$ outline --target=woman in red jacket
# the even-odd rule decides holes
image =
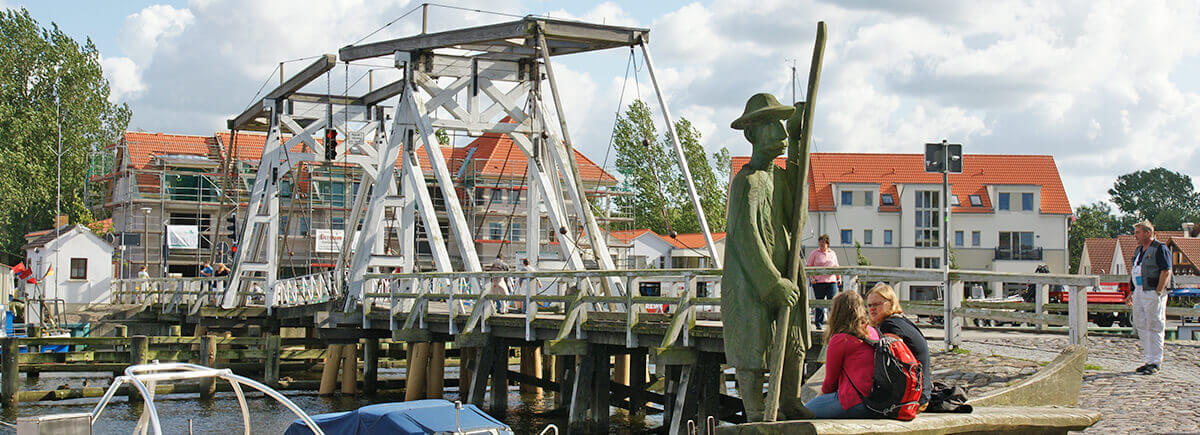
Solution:
[[[804,405],[821,419],[844,418],[877,418],[878,415],[866,408],[861,398],[869,395],[873,385],[874,363],[874,349],[858,337],[867,337],[878,341],[879,334],[869,323],[862,297],[855,291],[840,292],[833,298],[828,327],[824,333],[827,342],[825,374],[820,395]]]

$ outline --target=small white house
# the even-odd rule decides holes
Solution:
[[[26,253],[26,263],[38,279],[39,285],[26,284],[26,293],[30,298],[43,297],[48,300],[63,299],[68,311],[76,304],[107,303],[110,299],[110,287],[113,276],[113,246],[84,226],[75,224],[61,226],[57,231],[51,230],[33,239],[23,247]],[[52,272],[46,277],[46,273],[52,268]]]

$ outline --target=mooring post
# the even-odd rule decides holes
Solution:
[[[410,349],[406,373],[405,396],[405,401],[410,401],[423,399],[426,393],[425,386],[425,382],[429,358],[429,343],[421,342],[409,342],[408,345]]]
[[[430,356],[426,379],[426,399],[443,399],[444,391],[446,342],[431,342],[429,349]]]
[[[645,415],[645,411],[646,397],[645,390],[647,386],[647,354],[643,348],[637,348],[629,355],[630,361],[630,381],[631,393],[629,398],[630,406],[630,413]]]
[[[216,337],[212,335],[205,335],[201,337],[201,365],[208,367],[215,367],[217,346]],[[215,378],[209,378],[202,379],[201,386],[200,397],[203,399],[210,399],[215,396],[216,388]]]
[[[340,366],[342,347],[337,344],[330,344],[327,347],[322,374],[319,386],[318,394],[323,396],[333,394],[336,388],[338,371]]]
[[[588,412],[590,401],[593,396],[590,391],[593,384],[590,379],[595,375],[596,359],[589,355],[577,356],[578,367],[573,368],[574,373],[570,377],[572,386],[567,394],[569,394],[568,433],[587,433],[591,427],[588,421]]]
[[[342,368],[341,393],[347,395],[355,395],[357,391],[357,343],[352,344],[342,344]]]
[[[610,384],[612,355],[606,346],[594,345],[590,356],[595,358],[594,374],[591,378],[592,383],[591,390],[591,421],[601,430],[607,433],[609,421]]]
[[[280,374],[281,342],[281,337],[277,335],[269,335],[264,338],[265,349],[264,372],[264,383],[269,386],[273,387],[277,386]]]
[[[619,354],[613,356],[613,373],[612,380],[617,383],[624,385],[629,386],[631,382],[629,370],[630,366],[631,354]]]
[[[522,374],[532,377],[539,377],[542,372],[541,363],[540,347],[535,345],[521,346],[520,370]],[[541,393],[541,388],[536,385],[528,383],[521,383],[520,387],[520,391],[524,393]]]
[[[130,365],[136,365],[147,364],[149,361],[149,339],[147,336],[139,335],[131,338],[130,359]]]
[[[378,363],[380,352],[380,343],[378,338],[366,338],[363,348],[364,365],[363,380],[363,390],[365,395],[372,396],[377,394],[378,388],[377,384],[378,380]]]
[[[18,380],[19,374],[17,338],[12,337],[0,338],[0,371],[0,404],[7,409],[15,409],[17,405]]]
[[[506,412],[508,407],[508,388],[507,375],[509,364],[509,349],[507,344],[503,340],[495,339],[492,348],[494,355],[492,373],[492,396],[490,414],[495,417],[502,418]]]

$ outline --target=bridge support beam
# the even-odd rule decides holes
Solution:
[[[429,343],[429,361],[426,379],[426,399],[442,399],[444,392],[446,343],[442,341]]]
[[[542,372],[542,361],[540,347],[536,345],[528,345],[526,346],[521,346],[520,367],[520,372],[525,375],[533,377],[539,377]],[[541,388],[535,385],[527,383],[522,383],[519,390],[524,393],[541,393]]]
[[[506,412],[508,407],[508,384],[507,380],[508,366],[508,344],[503,340],[497,339],[493,339],[489,345],[492,354],[491,381],[491,398],[489,414],[498,418],[502,418]]]
[[[629,369],[631,391],[630,400],[630,414],[645,415],[646,396],[645,391],[647,387],[647,368],[648,356],[644,348],[634,348],[628,356],[630,362]]]

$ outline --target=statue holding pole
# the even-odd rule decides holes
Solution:
[[[786,419],[810,418],[813,414],[803,406],[799,397],[805,352],[810,345],[807,292],[800,289],[807,285],[799,249],[800,234],[807,214],[807,178],[812,112],[823,54],[825,25],[819,22],[806,102],[797,103],[794,107],[781,104],[771,94],[759,93],[750,98],[741,117],[732,122],[731,127],[740,130],[753,147],[750,161],[737,172],[730,184],[722,305],[724,324],[726,362],[735,367],[738,386],[749,421],[774,421],[781,409]],[[771,377],[765,404],[762,388],[765,373],[769,368]],[[773,162],[787,149],[787,168],[780,168]]]

